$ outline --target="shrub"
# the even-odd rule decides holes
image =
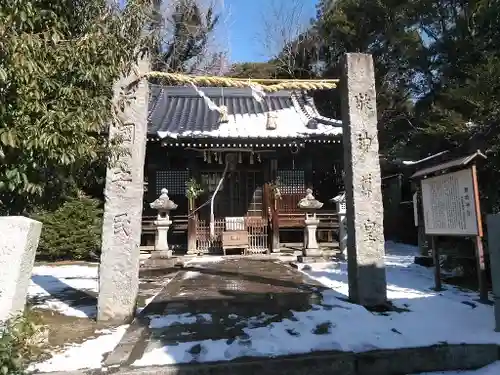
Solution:
[[[46,330],[42,325],[38,325],[32,317],[26,315],[11,320],[1,325],[0,326],[0,375],[19,375],[24,374],[29,363],[38,359],[43,355],[43,346],[47,339]]]
[[[41,221],[43,224],[41,236],[37,254],[38,258],[42,260],[86,260],[93,259],[100,251],[100,239],[102,219],[102,208],[99,200],[80,195],[79,197],[69,198],[63,204],[53,211],[41,211],[34,215],[35,219]]]

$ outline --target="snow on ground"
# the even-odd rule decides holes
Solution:
[[[386,250],[386,270],[388,285],[388,297],[394,305],[405,311],[374,314],[360,306],[348,303],[347,266],[345,262],[335,263],[318,263],[303,267],[301,271],[330,288],[323,293],[323,302],[304,312],[292,311],[291,316],[277,322],[267,315],[248,318],[233,316],[236,323],[244,321],[243,334],[233,340],[214,340],[192,341],[150,348],[134,365],[139,366],[170,364],[175,363],[225,361],[244,356],[264,356],[269,357],[321,350],[338,350],[360,352],[376,349],[425,346],[442,343],[500,343],[500,334],[494,332],[493,307],[476,302],[477,294],[446,285],[446,290],[438,293],[433,291],[433,270],[413,264],[416,247],[387,242]],[[29,291],[29,298],[38,302],[37,307],[55,309],[66,315],[85,316],[95,314],[95,310],[87,311],[81,306],[73,306],[61,296],[69,290],[75,290],[95,293],[97,289],[97,267],[71,265],[54,267],[42,266],[35,267]],[[34,367],[41,371],[69,371],[80,368],[98,368],[104,353],[114,349],[127,327],[124,326],[78,345],[72,345],[49,360]],[[176,324],[210,323],[212,318],[209,314],[152,316],[150,328],[154,329]],[[478,375],[499,374],[497,365],[474,373]],[[220,257],[191,260],[196,264],[221,261]],[[188,278],[197,276],[194,271]]]
[[[500,374],[500,361],[498,361],[490,365],[477,370],[467,371],[461,371],[441,372],[426,373],[418,374],[419,375],[496,375]]]
[[[224,260],[224,256],[198,256],[200,257],[193,258],[185,262],[184,266],[187,267],[194,265],[200,266],[201,265],[208,263],[216,263],[220,262]]]
[[[412,264],[417,249],[411,246],[387,242],[386,247],[386,268],[388,298],[396,307],[409,310],[401,313],[391,312],[387,316],[372,314],[360,306],[350,305],[349,318],[357,323],[353,326],[341,323],[348,317],[337,313],[333,314],[331,321],[338,326],[334,333],[343,337],[342,350],[360,350],[372,348],[387,348],[425,346],[446,342],[451,344],[470,343],[500,343],[500,334],[494,331],[494,307],[477,302],[477,293],[469,292],[447,285],[445,291],[439,292],[433,291],[433,270]],[[333,302],[337,297],[344,298],[348,296],[347,273],[347,264],[343,262],[337,265],[326,263],[314,264],[302,271],[333,290],[325,293],[324,297]]]
[[[37,309],[52,310],[64,315],[76,318],[94,318],[97,312],[96,299],[98,288],[98,269],[97,264],[85,264],[42,266],[34,266],[28,292],[28,298],[32,306]],[[104,354],[114,349],[124,334],[127,326],[121,326],[113,329],[97,331],[87,340],[79,344],[69,344],[51,353],[52,357],[45,361],[31,366],[31,370],[35,370],[43,372],[60,371],[71,371],[79,369],[87,369],[100,368]],[[150,297],[145,300],[145,304],[149,304],[159,291],[156,287],[142,292]],[[162,278],[161,284],[168,282],[170,278]]]
[[[114,329],[95,332],[101,336],[86,341],[80,344],[74,344],[67,347],[64,352],[55,354],[49,359],[43,362],[30,366],[29,371],[50,372],[61,371],[59,372],[72,371],[83,369],[92,369],[101,368],[101,363],[105,354],[113,350],[117,345],[123,336],[129,325],[124,325]]]
[[[97,313],[98,275],[98,264],[86,263],[85,264],[40,266],[36,266],[33,268],[31,280],[28,291],[28,299],[33,308],[56,311],[61,314],[68,316],[80,318],[94,318]],[[139,293],[149,297],[145,299],[145,306],[154,298],[161,288],[161,285],[155,289],[141,291]],[[161,284],[167,283],[171,278],[165,277],[161,279]],[[137,309],[138,313],[145,307],[142,306]]]
[[[291,318],[267,324],[246,324],[243,335],[233,340],[209,340],[185,342],[151,348],[144,353],[143,357],[135,362],[134,366],[161,365],[175,363],[225,361],[245,356],[263,356],[268,357],[324,350],[336,350],[360,352],[379,349],[426,346],[443,343],[500,343],[500,334],[494,332],[493,306],[478,304],[476,293],[464,291],[447,285],[445,292],[433,292],[433,270],[413,264],[416,247],[388,242],[386,248],[386,269],[388,285],[388,297],[400,311],[380,314],[372,313],[362,307],[347,302],[348,288],[346,263],[318,263],[302,268],[303,272],[332,289],[323,292],[323,304],[314,306],[309,311],[301,312],[294,311]],[[165,325],[176,324],[192,324],[194,317],[188,314],[184,316],[167,316],[162,318]],[[154,327],[159,328],[162,322],[157,320]],[[270,317],[262,317],[263,322]]]
[[[33,268],[31,280],[28,291],[28,298],[35,308],[47,309],[54,310],[64,315],[84,318],[87,317],[94,317],[96,314],[96,303],[78,304],[83,299],[94,299],[98,289],[98,280],[97,282],[98,268],[96,265],[65,265],[63,266],[36,266]]]
[[[163,328],[177,324],[193,324],[199,322],[212,322],[212,316],[208,314],[198,314],[194,315],[190,314],[172,314],[164,316],[149,316],[150,320],[149,327],[153,329],[159,328]]]
[[[196,278],[201,275],[201,273],[197,271],[188,271],[184,273],[183,278],[184,279],[192,279]]]

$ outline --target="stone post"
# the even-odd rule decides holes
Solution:
[[[319,222],[319,220],[316,215],[316,211],[322,207],[323,203],[315,199],[311,189],[306,189],[306,197],[302,199],[298,202],[298,207],[306,212],[305,215],[304,240],[304,257],[320,257],[322,254],[317,241],[317,229]]]
[[[382,200],[377,123],[376,92],[373,61],[371,55],[356,53],[349,53],[344,56],[342,64],[341,90],[346,201],[347,228],[348,232],[347,242],[349,297],[353,302],[368,306],[377,306],[385,303],[387,298],[386,277],[384,261],[383,204]]]
[[[151,258],[168,258],[172,257],[172,251],[169,247],[168,240],[168,233],[171,223],[169,215],[171,210],[174,210],[179,206],[172,201],[171,201],[168,195],[168,190],[164,188],[161,191],[161,195],[155,201],[150,204],[150,207],[158,211],[157,219],[154,223],[156,227],[155,244],[155,250],[152,254]]]
[[[339,248],[343,257],[346,258],[347,256],[347,228],[346,209],[345,192],[342,193],[333,198],[332,197],[332,201],[336,203],[338,219],[339,223]]]
[[[490,270],[491,274],[494,303],[495,331],[500,332],[500,214],[489,214],[487,217],[488,249],[490,260]]]
[[[99,273],[98,320],[122,323],[130,321],[134,316],[139,284],[140,244],[143,202],[144,165],[147,131],[149,88],[147,80],[143,79],[128,92],[122,92],[128,85],[137,80],[139,76],[149,71],[149,61],[147,55],[139,59],[136,68],[131,71],[130,75],[121,78],[115,85],[115,103],[119,100],[122,94],[129,95],[118,115],[121,124],[111,124],[109,131],[109,140],[120,139],[122,149],[117,160],[109,160],[104,194],[105,200],[102,236],[102,252]]]
[[[4,322],[8,319],[23,313],[35,258],[42,227],[42,223],[25,217],[17,216],[10,217],[0,217],[0,310],[0,322]]]

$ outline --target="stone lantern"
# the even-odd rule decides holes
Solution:
[[[335,202],[337,210],[338,217],[339,223],[339,247],[341,252],[344,257],[346,257],[347,245],[347,231],[346,208],[346,196],[345,192],[341,192],[341,193],[330,200],[333,202]]]
[[[171,210],[174,210],[179,206],[172,201],[171,201],[168,195],[168,190],[164,188],[161,190],[161,194],[154,202],[150,203],[150,207],[158,211],[157,220],[153,222],[156,227],[155,242],[155,251],[152,255],[152,257],[172,257],[172,251],[169,247],[168,240],[168,231],[171,224],[169,214]]]
[[[319,223],[319,220],[316,215],[316,211],[322,207],[323,203],[316,200],[312,193],[312,189],[306,189],[306,196],[298,202],[298,207],[305,212],[304,244],[304,256],[322,256],[317,240],[316,235],[317,228]]]

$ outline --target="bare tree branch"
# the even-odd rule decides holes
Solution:
[[[304,12],[304,0],[269,0],[269,4],[262,13],[262,27],[257,36],[262,47],[262,53],[270,57],[276,61],[280,69],[292,78],[296,75],[297,63],[297,59],[309,41],[313,36],[308,31],[310,27],[310,20]]]

